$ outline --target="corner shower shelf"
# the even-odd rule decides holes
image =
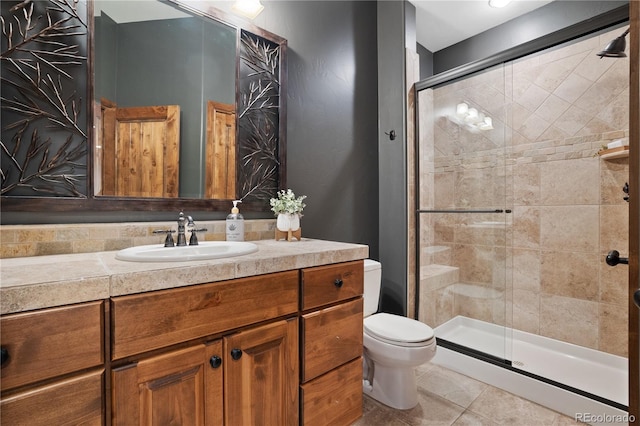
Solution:
[[[604,160],[623,158],[628,157],[629,153],[629,147],[628,145],[622,146],[614,148],[609,149],[605,149],[598,151],[598,155]]]

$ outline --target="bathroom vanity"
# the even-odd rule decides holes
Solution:
[[[245,256],[193,262],[140,263],[120,261],[110,252],[3,259],[2,264],[0,335],[2,355],[0,408],[4,422],[37,424],[161,424],[240,425],[351,424],[362,415],[362,359],[363,260],[368,254],[367,246],[305,239],[299,242],[255,241],[260,250]]]

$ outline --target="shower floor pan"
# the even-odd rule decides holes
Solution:
[[[441,365],[546,406],[574,418],[578,413],[603,414],[610,416],[625,416],[628,399],[628,360],[622,357],[528,333],[461,316],[457,316],[435,329],[436,337],[464,347],[469,347],[498,359],[510,360],[511,364],[492,363],[440,346],[432,362]],[[619,424],[604,421],[596,424]],[[604,420],[619,418],[604,416]]]

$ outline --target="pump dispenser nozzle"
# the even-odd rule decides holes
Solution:
[[[238,210],[237,204],[243,202],[240,200],[234,200],[233,203],[233,209],[232,207],[231,212],[235,214],[239,213],[239,208]]]

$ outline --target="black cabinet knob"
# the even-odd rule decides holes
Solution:
[[[343,285],[343,280],[341,278],[337,278],[336,280],[335,278],[334,284],[337,288],[341,288]]]
[[[209,361],[212,368],[217,368],[221,366],[222,362],[222,360],[220,356],[215,355],[211,357]]]
[[[0,348],[0,365],[2,365],[9,360],[9,353],[7,349],[5,348]]]
[[[242,354],[242,350],[240,349],[232,349],[231,351],[231,355],[232,359],[237,360],[241,358]]]

